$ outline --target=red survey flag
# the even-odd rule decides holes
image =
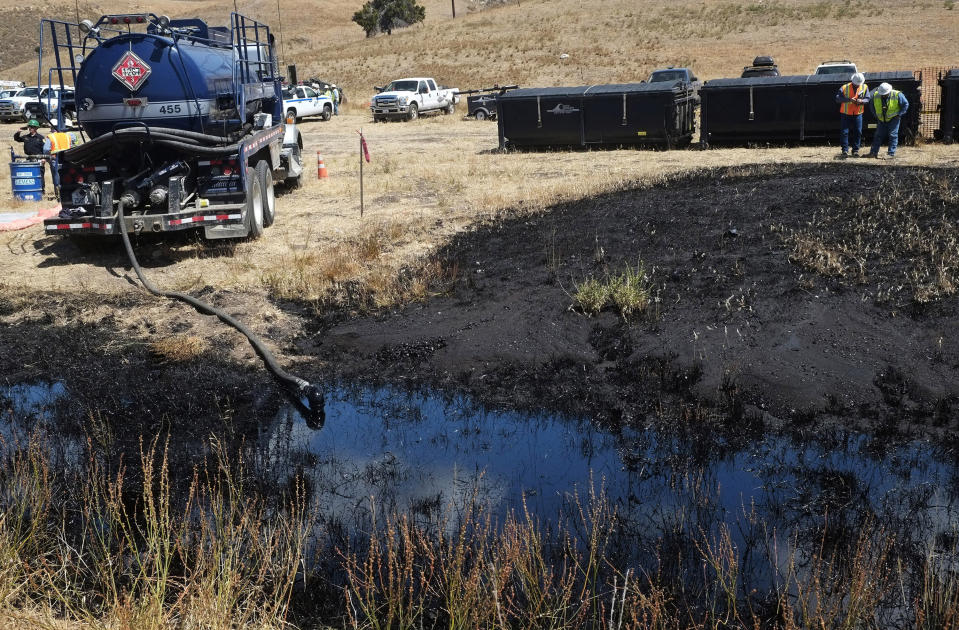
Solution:
[[[369,163],[370,161],[370,155],[368,147],[365,138],[360,131],[361,141],[361,146],[365,160]]]

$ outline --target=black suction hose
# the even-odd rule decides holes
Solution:
[[[322,391],[315,385],[284,370],[277,362],[274,356],[258,337],[243,324],[225,312],[210,305],[186,293],[160,290],[145,276],[134,254],[124,219],[124,204],[121,200],[118,204],[118,219],[123,242],[132,267],[144,287],[153,295],[175,299],[188,303],[205,315],[216,315],[220,320],[236,329],[246,337],[275,379],[296,397],[296,402],[308,415],[308,424],[321,427],[325,419],[324,398]]]
[[[117,130],[109,134],[105,134],[76,147],[63,151],[63,157],[72,163],[83,163],[98,158],[112,150],[115,143],[134,142],[149,140],[159,145],[196,155],[219,156],[237,153],[239,149],[237,133],[226,137],[221,137],[184,130],[160,127],[154,127],[149,130],[138,127],[132,127]]]

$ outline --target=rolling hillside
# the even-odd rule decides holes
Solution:
[[[350,19],[361,0],[279,0],[279,19],[276,0],[236,0],[240,11],[272,24],[280,33],[282,64],[296,62],[301,77],[316,75],[334,80],[364,101],[373,86],[398,75],[431,74],[443,83],[464,88],[479,87],[496,82],[536,86],[639,81],[653,68],[666,65],[692,65],[702,78],[734,76],[758,53],[775,55],[784,74],[808,73],[821,60],[849,58],[868,70],[955,65],[955,35],[959,30],[959,12],[940,1],[874,2],[859,0],[841,3],[805,0],[740,2],[717,0],[593,0],[528,0],[487,8],[473,0],[457,0],[457,17],[453,19],[449,0],[425,0],[427,22],[370,39]],[[38,6],[0,8],[0,71],[6,77],[28,80],[35,76],[36,20],[44,14],[72,20],[76,8],[62,3],[49,12]],[[223,23],[231,6],[208,0],[159,0],[155,2],[128,2],[111,10],[150,11],[177,16],[199,16]],[[105,4],[82,3],[81,17],[98,16]]]

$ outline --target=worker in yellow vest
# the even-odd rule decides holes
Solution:
[[[44,149],[45,153],[55,154],[78,145],[81,143],[81,137],[79,133],[75,132],[52,132],[45,138]]]
[[[901,119],[909,109],[909,103],[905,96],[898,90],[894,90],[890,84],[884,82],[870,94],[870,110],[877,120],[877,126],[871,149],[867,157],[878,158],[882,143],[888,139],[888,158],[894,158],[898,143],[898,133]]]
[[[861,142],[862,124],[862,117],[865,107],[869,102],[868,93],[868,87],[865,83],[864,74],[857,72],[852,75],[849,82],[841,86],[835,97],[836,102],[840,104],[840,139],[841,149],[840,160],[848,157],[851,144],[853,157],[858,157]]]

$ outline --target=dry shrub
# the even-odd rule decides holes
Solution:
[[[853,524],[833,515],[818,520],[819,536],[800,527],[788,533],[768,528],[755,510],[742,514],[737,522],[706,530],[681,517],[661,533],[650,565],[637,564],[631,537],[619,537],[637,523],[621,515],[601,489],[568,496],[562,513],[545,524],[523,506],[496,523],[492,507],[468,495],[465,505],[447,505],[421,521],[398,511],[379,512],[375,503],[365,538],[315,566],[303,563],[304,547],[322,548],[326,534],[307,513],[303,485],[294,479],[274,502],[246,486],[251,474],[216,441],[210,442],[211,458],[184,481],[185,494],[176,494],[166,448],[156,440],[142,445],[136,469],[108,471],[98,456],[90,455],[83,470],[53,474],[50,453],[36,441],[0,445],[0,618],[26,627],[209,628],[285,628],[293,585],[331,579],[327,569],[342,577],[343,606],[336,621],[353,628],[533,628],[619,630],[682,628],[872,628],[912,619],[919,630],[953,627],[959,617],[959,589],[953,568],[955,548],[919,557],[916,565],[902,559],[909,551],[882,527],[866,518]],[[773,579],[758,586],[747,572],[763,552]],[[69,474],[79,487],[66,484],[59,474]],[[702,484],[696,476],[677,483]]]
[[[151,352],[161,361],[178,363],[193,360],[203,355],[210,348],[207,339],[194,335],[185,335],[177,334],[151,341],[149,345]]]
[[[157,440],[142,446],[138,470],[128,476],[125,466],[110,474],[96,457],[90,456],[85,471],[78,472],[70,491],[50,473],[50,454],[36,438],[25,445],[0,441],[0,472],[5,480],[0,491],[0,619],[19,619],[45,627],[192,628],[226,629],[253,627],[266,629],[284,627],[293,581],[301,561],[304,541],[311,522],[300,485],[295,485],[281,506],[268,508],[263,499],[245,487],[243,462],[231,459],[219,442],[211,441],[212,461],[196,471],[184,499],[175,499],[167,451]]]
[[[806,233],[794,233],[789,239],[792,249],[789,255],[790,260],[821,275],[837,277],[845,277],[849,271],[846,261],[849,257],[843,250],[843,248],[828,244],[816,236]]]

